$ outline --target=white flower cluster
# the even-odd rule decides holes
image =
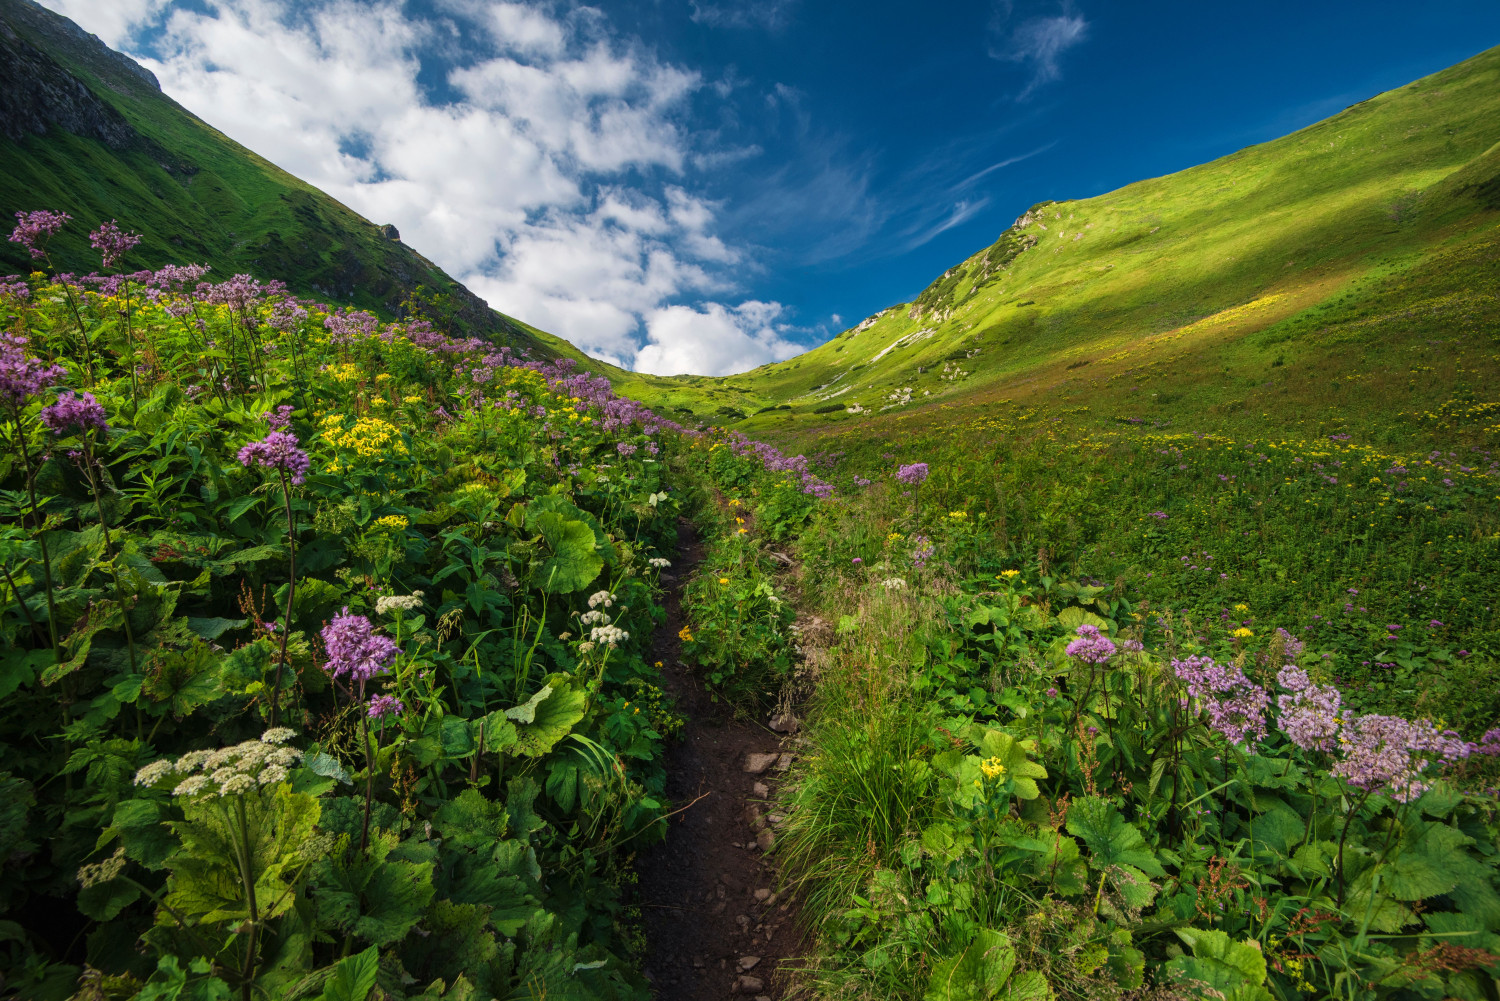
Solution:
[[[908,585],[904,578],[897,577],[884,579],[881,586],[887,590],[898,590],[903,589]]]
[[[584,626],[608,625],[612,620],[611,617],[606,613],[602,611],[595,610],[581,614],[580,619]]]
[[[655,557],[648,561],[650,566],[659,570],[671,567],[671,562],[665,558]]]
[[[613,625],[604,625],[593,628],[590,634],[590,640],[596,644],[607,644],[612,650],[620,643],[629,640],[629,633]]]
[[[278,727],[266,731],[259,740],[252,740],[214,751],[191,751],[174,761],[161,759],[138,770],[134,781],[137,786],[154,785],[168,777],[184,777],[172,791],[177,796],[212,794],[222,797],[239,794],[287,780],[288,769],[303,759],[302,751],[282,745],[296,735],[291,729]]]
[[[424,591],[418,590],[408,596],[390,595],[378,597],[376,604],[376,612],[381,615],[396,611],[408,611],[420,607],[423,602]]]
[[[600,607],[609,608],[613,606],[615,595],[607,590],[602,590],[590,596],[588,600],[588,605],[590,609],[595,609]]]

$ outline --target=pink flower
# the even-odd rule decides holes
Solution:
[[[299,485],[305,482],[305,475],[310,466],[310,458],[298,446],[298,440],[295,435],[280,431],[271,431],[263,440],[244,445],[238,454],[238,459],[246,468],[254,465],[274,469],[290,475],[291,483]]]
[[[91,246],[101,252],[103,265],[106,269],[114,267],[123,255],[140,243],[141,235],[122,231],[115,220],[103,224],[89,236]]]
[[[65,213],[41,210],[27,212],[19,211],[15,213],[18,223],[8,240],[20,244],[28,250],[32,259],[42,259],[46,256],[45,244],[72,217]]]
[[[41,421],[58,435],[73,431],[108,430],[107,417],[103,408],[89,392],[76,397],[71,391],[64,391],[55,403],[43,409],[40,415]]]

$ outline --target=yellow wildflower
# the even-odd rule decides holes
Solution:
[[[1007,578],[1013,578],[1019,575],[1020,571],[1013,569],[1008,569],[1004,571],[1003,570],[1001,575]]]
[[[1237,603],[1232,607],[1237,611],[1244,612],[1249,610],[1249,606],[1244,603]]]
[[[694,637],[690,630],[689,626],[684,625],[679,632],[678,635],[681,640],[685,642],[694,642]]]
[[[394,532],[404,531],[409,525],[409,521],[405,516],[399,515],[387,515],[376,520],[374,524],[380,528]]]
[[[1003,776],[1007,769],[1002,760],[998,757],[992,757],[981,762],[981,769],[987,779],[994,779],[998,777]]]
[[[1237,638],[1249,638],[1254,636],[1253,631],[1245,627],[1241,627],[1234,630],[1231,635]]]

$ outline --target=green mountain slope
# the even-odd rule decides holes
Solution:
[[[447,299],[440,309],[459,329],[532,341],[536,335],[500,314],[401,241],[394,227],[380,227],[224,136],[164,95],[151,73],[69,21],[28,0],[0,0],[0,131],[0,209],[8,220],[14,211],[47,208],[68,212],[76,221],[54,242],[54,259],[64,270],[93,271],[99,263],[85,236],[96,221],[113,218],[146,238],[126,263],[138,267],[191,262],[210,264],[221,277],[240,272],[285,280],[297,292],[392,314],[417,287]],[[31,261],[18,246],[0,241],[0,270],[29,271]],[[548,354],[563,349],[555,337],[539,338]]]
[[[1222,427],[1247,420],[1266,430],[1338,426],[1351,417],[1398,439],[1417,427],[1406,414],[1466,408],[1500,384],[1500,277],[1500,49],[1492,49],[1454,67],[1368,101],[1291,135],[1170,176],[1147,180],[1092,199],[1035,205],[995,242],[939,276],[914,302],[895,305],[802,356],[724,380],[678,379],[669,388],[635,387],[655,403],[745,412],[747,433],[799,436],[833,430],[876,435],[892,416],[950,421],[953,406],[990,406],[998,401],[1066,408],[1086,418],[1162,423],[1211,417]]]

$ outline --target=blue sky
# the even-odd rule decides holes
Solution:
[[[1290,131],[1500,43],[1500,3],[1487,2],[1201,4],[950,0],[929,4],[795,0],[611,0],[592,6],[476,0],[43,0],[156,70],[167,93],[228,134],[379,222],[395,222],[408,242],[505,311],[568,338],[599,357],[648,371],[723,374],[791,355],[922,289],[935,275],[989,243],[1035,201],[1084,197],[1197,164]]]

